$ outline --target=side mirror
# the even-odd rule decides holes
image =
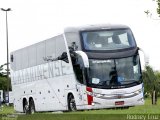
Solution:
[[[78,61],[77,62],[79,63],[81,67],[88,68],[89,68],[89,63],[88,56],[86,55],[87,54],[82,51],[75,51],[76,55],[77,53]]]
[[[145,66],[148,66],[149,64],[149,56],[144,52],[145,51],[141,48],[138,49],[143,52],[144,56]]]

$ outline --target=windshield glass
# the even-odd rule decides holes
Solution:
[[[85,31],[81,33],[82,37],[83,45],[85,50],[116,50],[128,48],[134,47],[136,46],[135,41],[130,29],[110,29],[108,30],[91,31]]]
[[[131,57],[119,59],[102,60],[98,60],[90,59],[89,62],[90,66],[89,71],[89,84],[91,84],[97,86],[109,87],[114,86],[119,86],[128,84],[135,83],[139,82],[141,79],[141,75],[140,64],[139,55]]]

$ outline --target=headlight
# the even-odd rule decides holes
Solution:
[[[138,90],[134,92],[134,93],[138,95],[139,94],[143,92],[143,88],[142,88]]]

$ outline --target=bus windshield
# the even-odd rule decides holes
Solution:
[[[90,31],[84,31],[81,33],[83,46],[85,50],[117,50],[122,49],[135,47],[136,45],[134,38],[130,29],[126,28],[128,29],[124,28],[126,29],[112,29],[106,30]]]
[[[134,83],[136,83],[135,84],[140,82],[142,77],[140,65],[139,55],[137,55],[135,56],[126,58],[116,59],[100,60],[90,59],[89,62],[90,66],[89,71],[89,84],[96,87],[103,87],[105,88],[113,86],[123,86],[128,85]]]

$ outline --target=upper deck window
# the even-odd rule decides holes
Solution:
[[[116,50],[130,48],[135,47],[136,45],[134,38],[130,30],[131,29],[108,29],[110,30],[105,30],[89,31],[84,31],[81,33],[82,37],[82,42],[85,50]]]

